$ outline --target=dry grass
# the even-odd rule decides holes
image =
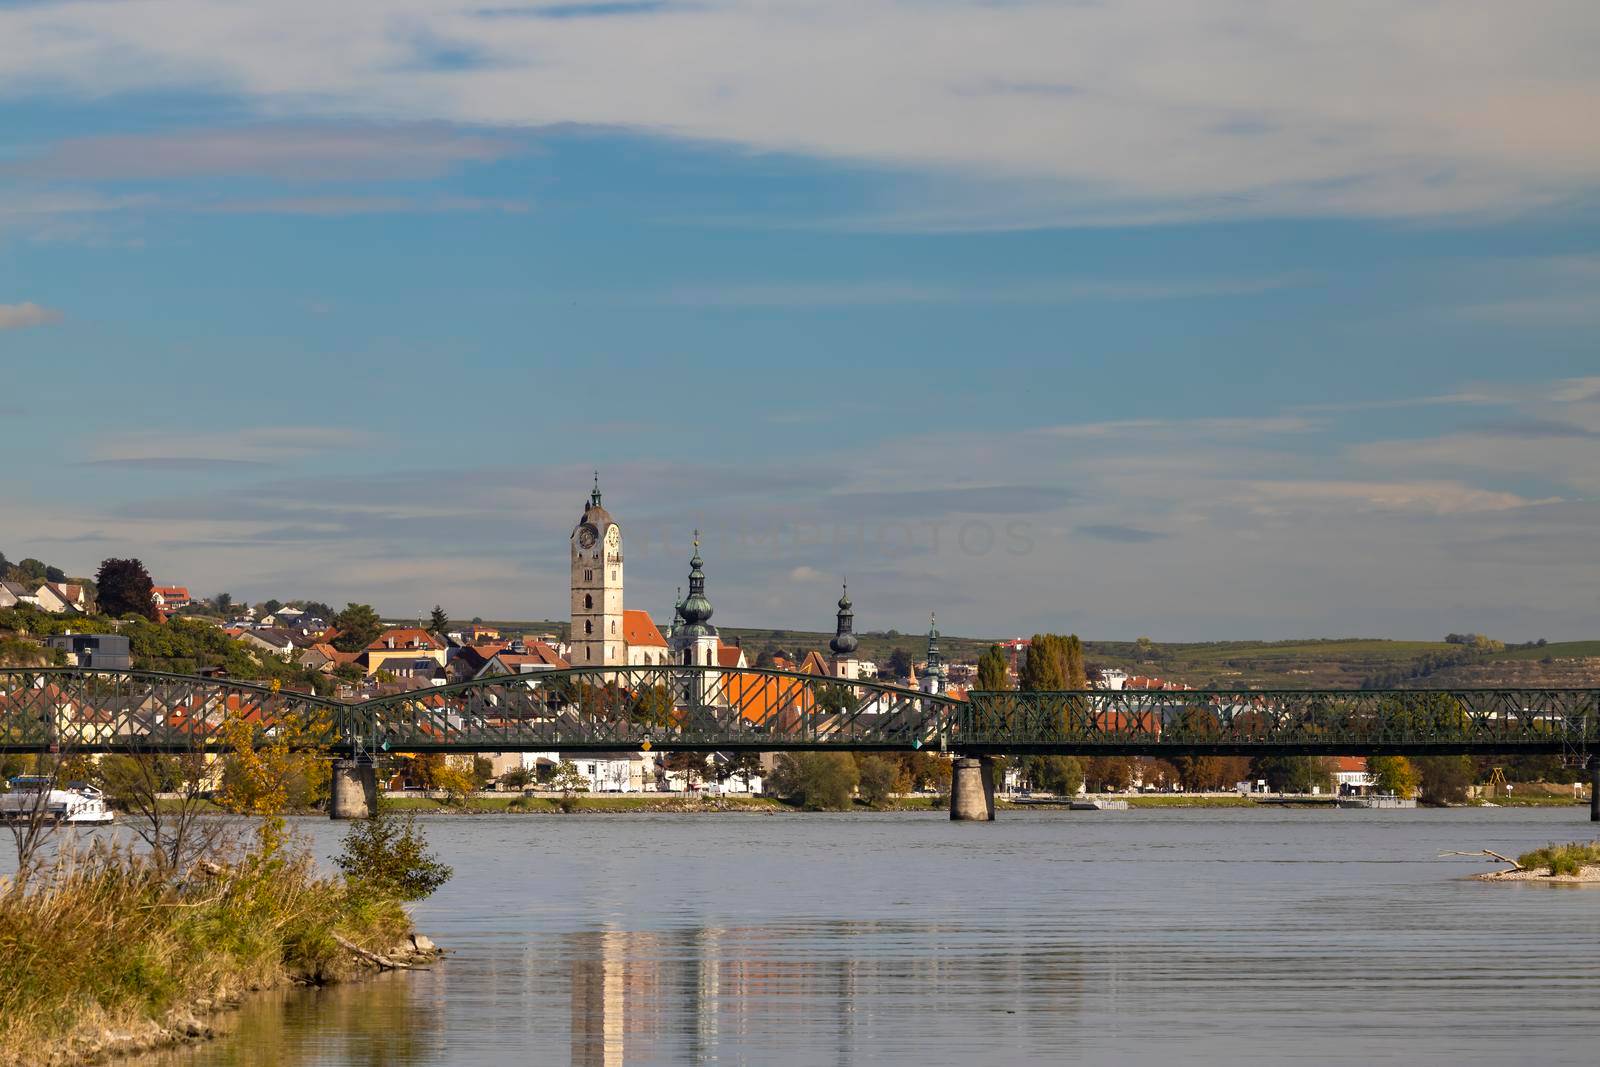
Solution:
[[[1551,844],[1519,856],[1517,861],[1520,866],[1532,870],[1548,870],[1551,876],[1577,876],[1585,867],[1600,866],[1600,841],[1586,843]]]
[[[383,952],[410,933],[410,921],[400,905],[354,893],[343,880],[320,877],[304,852],[251,853],[227,865],[205,864],[179,880],[132,853],[102,849],[66,860],[25,883],[0,885],[0,960],[5,960],[5,980],[0,985],[0,1064],[66,1063],[106,1050],[152,1044],[195,1029],[195,1017],[253,990],[293,981],[318,983],[345,977],[358,966],[336,937]]]

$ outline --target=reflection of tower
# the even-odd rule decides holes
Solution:
[[[939,635],[936,624],[936,613],[930,613],[930,629],[928,635],[927,664],[921,683],[921,691],[933,695],[942,695],[945,690],[945,671],[938,643]]]
[[[853,631],[853,616],[852,603],[848,595],[848,587],[846,582],[839,600],[835,635],[829,644],[832,655],[832,672],[834,676],[854,680],[859,678],[859,662],[855,656],[859,641]]]
[[[570,1062],[581,1067],[620,1067],[624,1061],[629,996],[646,1001],[642,990],[629,988],[630,980],[628,953],[631,934],[612,929],[595,933],[576,935],[572,942],[571,1013],[570,1031],[571,1053]]]

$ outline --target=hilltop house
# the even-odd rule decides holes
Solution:
[[[447,649],[444,642],[425,630],[418,628],[393,628],[379,635],[364,651],[368,676],[382,670],[398,675],[414,676],[418,669],[416,661],[426,658],[433,661],[436,666],[442,669],[446,665]]]
[[[86,613],[90,604],[86,589],[81,584],[46,582],[32,594],[39,608],[52,613]]]

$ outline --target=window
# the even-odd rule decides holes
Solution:
[[[615,619],[610,624],[610,631],[612,635],[615,635],[617,631],[617,625]]]
[[[592,595],[588,594],[585,594],[584,601],[585,610],[592,609],[593,603]]]
[[[705,665],[711,665],[712,661],[712,651],[708,648],[705,652]]]
[[[584,572],[584,581],[588,582],[593,580],[593,573],[592,569],[586,569]]]
[[[584,626],[585,628],[585,636],[592,636],[593,629],[592,620],[585,620]]]
[[[611,580],[616,582],[617,576],[617,572],[613,567],[611,574]]]

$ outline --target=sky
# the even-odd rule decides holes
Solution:
[[[1056,629],[1104,639],[1208,640],[1323,636],[1577,638],[1600,634],[1600,63],[1600,10],[1591,2],[1362,2],[918,0],[218,3],[192,0],[0,1],[0,551],[91,574],[104,556],[139,556],[158,581],[236,597],[370,602],[391,616],[564,618],[568,537],[595,474],[625,537],[628,605],[668,615],[699,528],[716,623],[825,630],[846,575],[861,630],[923,630],[1000,637]]]

